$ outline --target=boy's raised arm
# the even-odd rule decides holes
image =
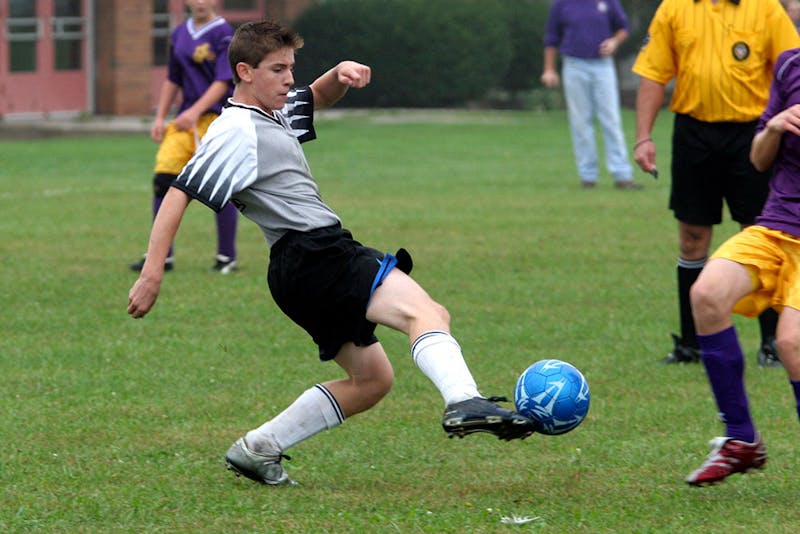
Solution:
[[[314,96],[314,109],[324,109],[333,105],[344,96],[349,88],[363,88],[371,82],[371,67],[352,61],[343,61],[317,78],[310,86]]]

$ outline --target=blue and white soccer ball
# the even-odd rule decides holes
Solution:
[[[590,392],[588,384],[582,373],[571,364],[557,359],[546,359],[534,363],[523,372],[517,381],[514,399],[516,408],[519,413],[533,419],[539,423],[539,433],[551,435],[563,434],[576,428],[586,417],[590,404]]]

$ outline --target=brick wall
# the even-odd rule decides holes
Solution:
[[[152,63],[152,1],[110,0],[97,0],[95,4],[96,38],[96,70],[95,75],[96,113],[103,115],[151,115],[157,92],[154,88]],[[291,25],[297,17],[320,0],[272,0],[265,3],[265,16]]]
[[[128,0],[103,0],[96,3],[96,84],[96,113],[112,115],[147,115],[151,113],[152,1],[133,2]]]

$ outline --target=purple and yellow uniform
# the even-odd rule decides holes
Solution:
[[[215,81],[232,82],[232,75],[227,55],[228,48],[233,34],[233,29],[223,17],[217,17],[197,30],[191,18],[174,29],[171,36],[168,72],[168,80],[181,88],[183,96],[178,112],[182,112],[197,102]],[[178,130],[172,122],[168,126],[156,158],[155,173],[177,175],[193,155],[198,141],[202,138],[211,122],[219,115],[225,102],[232,94],[232,86],[226,95],[205,111],[199,119],[195,129],[187,131]]]
[[[778,156],[774,164],[769,194],[761,214],[756,220],[755,225],[747,228],[727,241],[714,253],[713,257],[730,259],[747,267],[753,279],[754,291],[739,301],[733,311],[751,318],[770,306],[780,310],[784,305],[800,310],[800,137],[786,132],[782,137]],[[776,62],[774,78],[767,107],[758,121],[757,132],[762,131],[771,118],[790,106],[800,104],[800,47],[783,52]]]

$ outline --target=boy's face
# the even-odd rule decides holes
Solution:
[[[254,68],[243,63],[238,63],[239,75],[244,83],[242,88],[244,92],[243,97],[249,100],[248,104],[255,105],[267,111],[279,110],[283,107],[287,99],[287,94],[294,83],[293,70],[295,62],[294,55],[294,49],[287,47],[270,53]]]
[[[185,5],[190,9],[193,19],[205,22],[209,20],[215,16],[215,0],[185,0]]]

